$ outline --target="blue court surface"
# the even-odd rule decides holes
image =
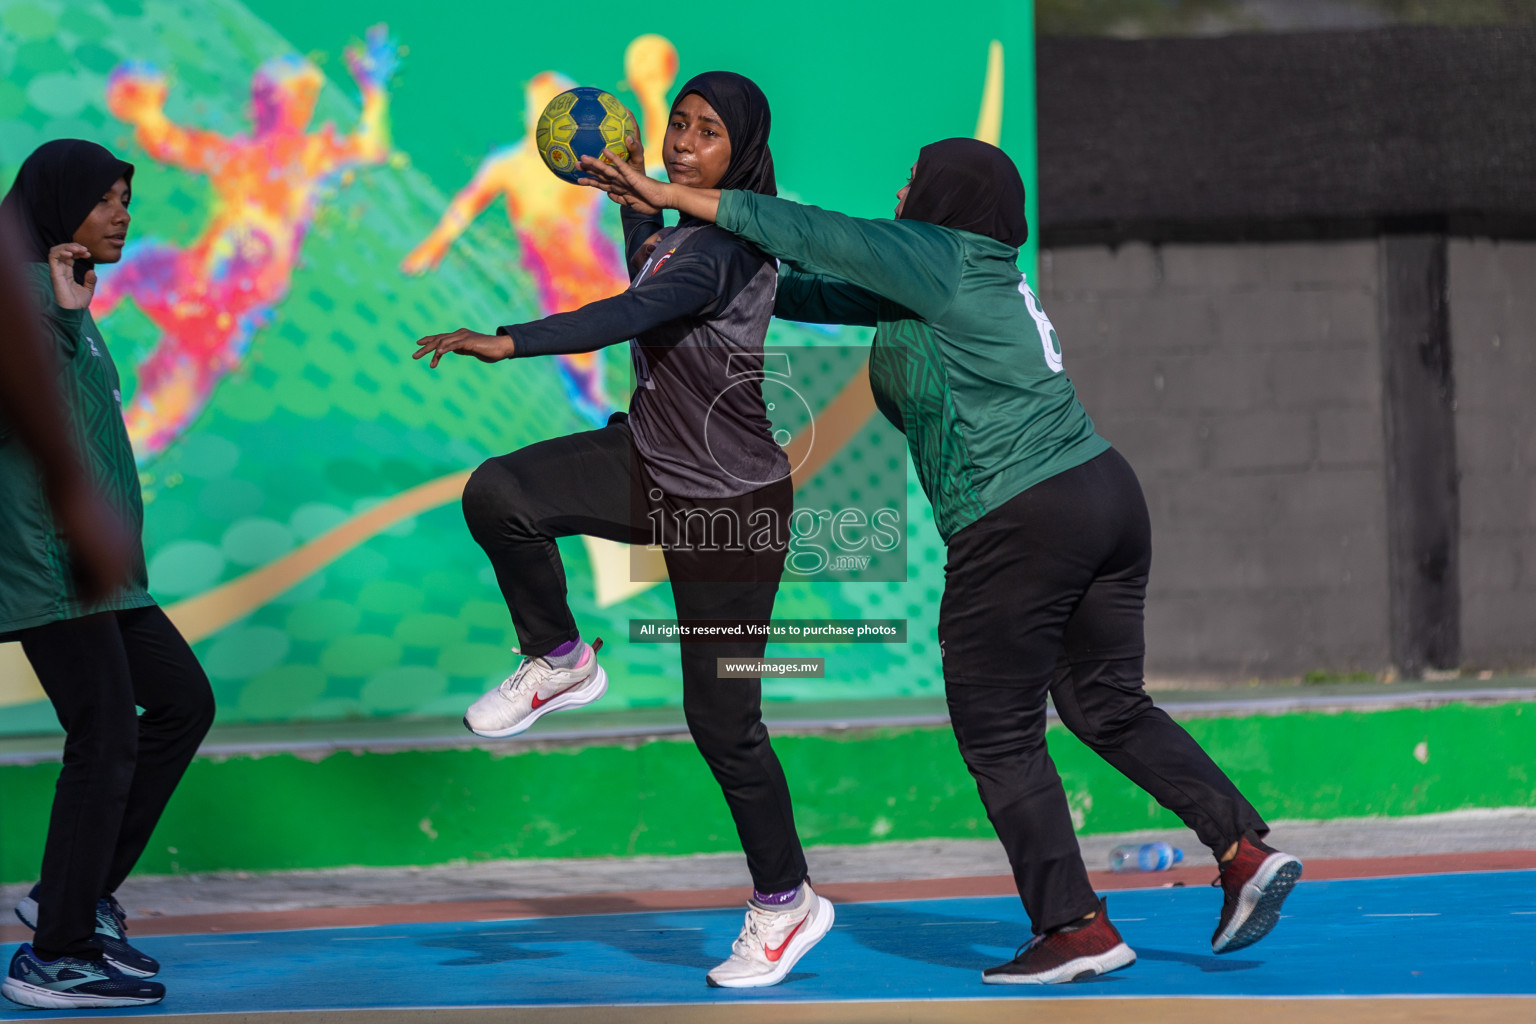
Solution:
[[[1258,945],[1221,958],[1209,954],[1209,941],[1221,899],[1218,891],[1202,887],[1121,891],[1109,894],[1110,915],[1140,958],[1130,969],[1091,982],[1049,987],[983,986],[980,969],[1008,958],[1029,932],[1018,900],[1001,897],[842,904],[833,930],[778,988],[722,991],[706,987],[703,973],[726,955],[742,921],[737,910],[679,911],[256,933],[144,937],[138,945],[164,963],[169,996],[162,1006],[105,1012],[130,1016],[241,1011],[453,1007],[727,1003],[737,1001],[950,1000],[1009,998],[1291,996],[1536,996],[1536,870],[1305,882],[1298,886],[1275,933]],[[8,1004],[0,1015],[5,1020],[79,1015],[74,1012],[28,1012]]]

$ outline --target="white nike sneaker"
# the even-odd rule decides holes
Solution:
[[[835,915],[832,903],[813,892],[806,882],[807,903],[793,910],[779,911],[761,908],[749,902],[742,931],[733,944],[731,957],[707,973],[709,986],[739,988],[771,986],[783,980],[798,960],[824,936],[833,924]]]
[[[527,657],[513,674],[474,703],[465,714],[464,723],[469,730],[482,737],[505,738],[519,734],[531,727],[538,719],[551,712],[593,703],[607,692],[607,673],[597,664],[596,653],[601,649],[602,639],[591,645],[583,644],[583,656],[576,666],[565,668],[555,667],[542,657]]]

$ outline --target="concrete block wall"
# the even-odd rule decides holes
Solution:
[[[1460,563],[1463,664],[1477,668],[1536,668],[1536,243],[1477,240],[1450,242],[1450,313],[1456,395],[1455,421],[1460,488]]]
[[[1141,478],[1154,522],[1154,562],[1148,602],[1148,675],[1234,680],[1390,669],[1380,302],[1381,246],[1369,241],[1054,248],[1042,251],[1039,293],[1062,341],[1066,367],[1098,429],[1127,455]],[[1468,668],[1521,669],[1536,666],[1536,243],[1451,242],[1450,301],[1461,511],[1462,662]]]
[[[1148,673],[1153,676],[1238,678],[1292,676],[1311,671],[1385,670],[1388,663],[1387,581],[1376,247],[1374,242],[1056,248],[1041,253],[1041,297],[1062,341],[1067,370],[1100,431],[1127,455],[1141,477],[1154,524],[1154,556],[1148,606]]]

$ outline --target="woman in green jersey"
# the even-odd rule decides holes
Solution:
[[[8,325],[5,344],[0,344],[0,405],[8,420],[6,427],[18,443],[32,455],[53,512],[64,533],[71,537],[72,572],[87,598],[106,597],[127,581],[130,569],[128,540],[116,516],[91,484],[73,446],[58,389],[49,368],[51,350],[32,307],[21,260],[9,232],[0,223],[0,322]]]
[[[42,146],[24,162],[0,209],[6,232],[20,241],[34,305],[51,348],[72,442],[99,492],[128,529],[132,547],[129,580],[96,600],[82,593],[69,569],[71,540],[50,509],[38,466],[12,435],[0,408],[0,640],[19,640],[66,733],[63,760],[44,849],[40,882],[16,909],[36,935],[15,953],[0,993],[26,1006],[59,1008],[138,1005],[160,1001],[165,988],[149,979],[160,965],[125,941],[124,912],[112,894],[131,871],[214,716],[210,684],[189,647],[148,592],[142,545],[143,508],[135,462],[123,420],[118,373],[89,309],[96,282],[93,264],[119,261],[127,239],[133,167],[92,142],[59,139]]]
[[[960,748],[1008,856],[1035,935],[1010,962],[984,971],[985,982],[1012,984],[1069,981],[1125,967],[1135,960],[1094,893],[1077,846],[1067,800],[1045,743],[1047,693],[1068,728],[1195,831],[1218,860],[1225,897],[1212,948],[1219,953],[1240,949],[1267,934],[1302,869],[1299,861],[1264,845],[1265,821],[1189,735],[1151,702],[1143,687],[1143,607],[1151,553],[1150,522],[1138,481],[1127,461],[1096,433],[1065,373],[1058,337],[1016,261],[1027,234],[1022,179],[1003,151],[973,139],[949,139],[924,147],[898,197],[895,220],[862,220],[768,196],[732,191],[681,189],[648,179],[626,165],[583,160],[592,183],[620,202],[671,208],[729,230],[783,261],[775,313],[789,320],[876,326],[868,368],[878,409],[904,434],[949,553],[938,628],[949,710]]]

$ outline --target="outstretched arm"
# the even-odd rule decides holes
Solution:
[[[963,245],[954,233],[925,222],[863,219],[750,192],[729,191],[719,201],[717,224],[773,255],[791,261],[802,270],[837,279],[883,297],[930,320],[941,316],[949,307],[959,286],[964,256]]]
[[[498,332],[514,339],[519,356],[566,354],[592,351],[636,337],[662,324],[710,312],[720,298],[718,269],[706,260],[686,255],[673,258],[661,272],[652,274],[639,284],[615,296],[591,303],[574,311],[556,314],[529,323],[501,327]]]
[[[442,356],[452,352],[494,362],[515,356],[562,355],[593,351],[628,340],[669,321],[710,313],[720,300],[720,269],[712,260],[698,254],[685,254],[670,260],[664,271],[659,271],[619,295],[593,302],[573,311],[556,314],[528,323],[500,327],[494,337],[462,329],[449,334],[420,338],[413,359],[432,354],[430,366],[435,367]]]
[[[121,64],[110,74],[107,89],[107,103],[112,115],[135,127],[135,139],[155,160],[193,172],[203,173],[212,169],[225,145],[223,137],[213,132],[185,128],[170,121],[164,111],[168,88],[164,74],[152,64],[134,61]]]
[[[778,318],[806,323],[869,326],[877,326],[880,297],[869,290],[829,277],[801,272],[785,264],[779,271],[774,313]]]
[[[633,163],[619,160],[611,150],[605,150],[601,158],[584,155],[580,158],[581,169],[588,176],[578,179],[577,183],[607,192],[613,201],[631,209],[644,211],[664,209],[676,209],[685,216],[715,223],[722,192],[718,189],[699,189],[661,182],[647,176],[642,167],[636,168]]]
[[[581,158],[587,176],[580,182],[607,191],[616,202],[677,209],[685,215],[715,223],[780,259],[790,261],[801,270],[842,280],[896,303],[930,320],[947,310],[959,285],[964,253],[956,234],[925,222],[862,219],[751,192],[695,189],[656,181],[638,173],[628,164]]]
[[[473,179],[457,193],[432,231],[401,261],[400,269],[407,274],[420,274],[437,267],[452,244],[503,190],[500,180],[504,154],[492,154],[481,165]]]

